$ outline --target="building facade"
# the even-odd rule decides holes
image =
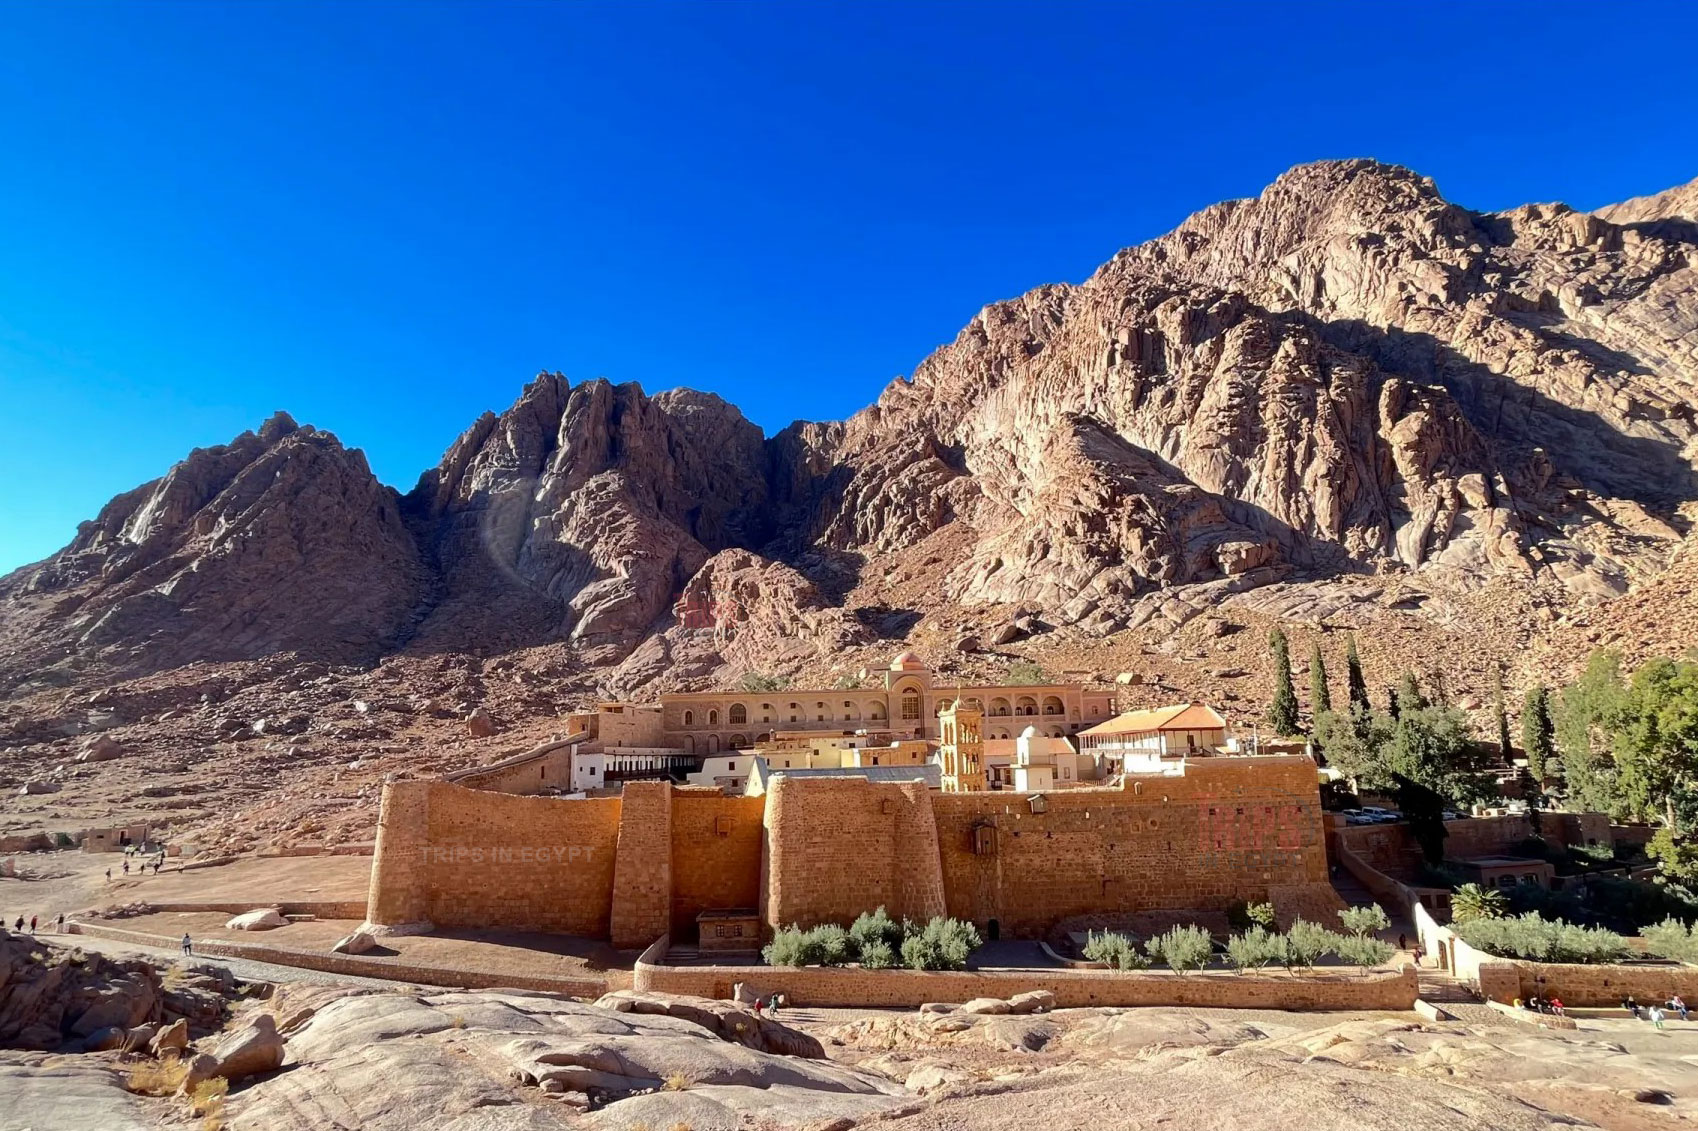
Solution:
[[[984,739],[1013,739],[1031,725],[1043,736],[1063,737],[1109,719],[1113,713],[1113,689],[1063,683],[1024,686],[940,684],[914,652],[903,652],[894,659],[875,687],[752,692],[722,691],[662,695],[657,706],[607,703],[572,717],[573,725],[601,747],[666,747],[699,756],[772,745],[781,732],[888,731],[893,739],[937,739],[940,735],[939,714],[952,701],[980,712]]]

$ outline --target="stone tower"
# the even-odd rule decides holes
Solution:
[[[938,715],[940,734],[939,758],[942,770],[942,790],[946,792],[982,791],[987,788],[982,731],[982,711],[964,705],[957,699],[948,703]]]

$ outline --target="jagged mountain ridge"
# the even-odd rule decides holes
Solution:
[[[865,645],[944,609],[1015,606],[1098,637],[1139,625],[1178,591],[1241,592],[1391,572],[1449,590],[1510,578],[1560,612],[1655,575],[1682,541],[1692,500],[1698,321],[1688,187],[1587,215],[1553,204],[1482,215],[1445,202],[1430,181],[1398,168],[1350,160],[1297,167],[1255,199],[1211,206],[1163,237],[1121,252],[1080,285],[1050,285],[987,307],[955,338],[847,422],[795,425],[770,439],[713,395],[539,376],[508,411],[479,419],[405,497],[377,483],[359,453],[282,417],[224,447],[194,453],[164,478],[116,499],[61,553],[0,580],[0,694],[284,652],[348,663],[402,650],[482,654],[563,641],[579,665],[624,691],[788,664]],[[853,603],[870,570],[917,555],[903,571],[924,580],[930,606],[873,617]]]

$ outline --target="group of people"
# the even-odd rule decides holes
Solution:
[[[39,916],[31,916],[28,921],[28,933],[33,934],[38,930]],[[14,930],[20,933],[25,933],[25,918],[19,914],[14,923]],[[65,917],[61,912],[56,919],[56,929],[58,933],[64,933]],[[4,926],[4,920],[0,918],[0,927]]]
[[[773,1018],[778,1017],[780,1010],[787,1004],[785,995],[781,993],[775,993],[766,998],[757,997],[753,1005],[753,1012],[759,1018],[769,1011]]]
[[[1663,1028],[1667,1013],[1677,1013],[1682,1021],[1689,1020],[1689,1009],[1681,996],[1677,993],[1663,1003],[1640,1006],[1632,994],[1623,997],[1621,1006],[1632,1017],[1639,1020],[1648,1020],[1659,1030]]]
[[[1535,994],[1525,1003],[1525,1007],[1535,1012],[1564,1016],[1564,1006],[1560,998],[1545,998]]]

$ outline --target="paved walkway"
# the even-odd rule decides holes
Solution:
[[[151,946],[100,938],[88,935],[58,935],[42,933],[43,940],[115,957],[142,955],[149,958],[180,959],[196,964],[224,967],[242,981],[262,981],[276,983],[346,984],[379,987],[416,984],[404,981],[354,976],[234,958],[204,955],[183,956],[179,949]]]

